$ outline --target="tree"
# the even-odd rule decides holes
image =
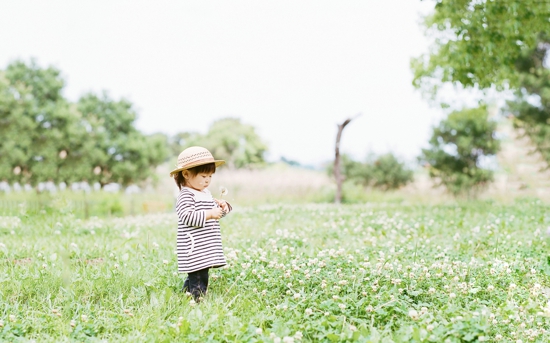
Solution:
[[[422,151],[421,161],[428,164],[430,176],[435,179],[449,191],[455,195],[465,194],[471,197],[493,180],[493,172],[481,165],[484,159],[495,155],[499,149],[499,142],[495,138],[496,123],[488,120],[488,110],[484,107],[453,112],[437,126],[433,130],[429,148]]]
[[[202,146],[210,150],[215,158],[225,160],[230,168],[241,168],[254,165],[259,165],[265,162],[264,155],[267,150],[267,145],[256,132],[256,129],[251,125],[242,123],[240,119],[236,118],[224,118],[213,122],[209,128],[208,132],[204,135],[193,133],[181,133],[172,138],[172,152],[177,151],[178,155],[184,149],[190,146],[197,145]]]
[[[334,173],[334,175],[337,187],[335,197],[335,203],[340,205],[342,197],[342,185],[344,178],[341,172],[340,149],[340,143],[343,131],[346,126],[354,119],[361,114],[359,114],[354,117],[346,119],[342,124],[337,125],[338,128],[335,145]]]
[[[436,0],[433,14],[426,18],[425,24],[435,41],[431,49],[431,53],[412,60],[411,65],[415,75],[413,84],[427,92],[435,94],[440,85],[447,82],[484,89],[494,86],[498,89],[508,87],[515,91],[516,98],[508,103],[508,108],[515,116],[514,125],[522,128],[546,161],[550,166],[550,106],[549,72],[545,62],[550,44],[550,1],[516,1]]]
[[[143,181],[154,175],[154,168],[168,157],[167,138],[163,135],[145,136],[134,127],[137,115],[131,103],[124,99],[117,101],[111,99],[105,91],[101,96],[90,93],[82,96],[78,102],[78,110],[83,114],[83,124],[87,132],[86,139],[95,143],[94,153],[90,158],[90,165],[89,182],[97,182],[103,185],[114,182],[125,186]]]
[[[458,83],[465,87],[477,87],[484,89],[494,85],[501,89],[506,86],[516,90],[521,83],[515,64],[526,52],[534,49],[539,45],[541,34],[550,32],[550,1],[515,1],[501,0],[497,1],[459,0],[436,0],[433,14],[425,18],[425,25],[429,34],[434,38],[434,43],[430,49],[431,53],[412,60],[411,65],[414,72],[414,85],[428,92],[435,92],[442,83],[447,82]]]
[[[195,132],[181,132],[169,138],[170,152],[172,156],[177,156],[186,148],[197,144],[196,142],[201,138],[200,134]]]
[[[0,72],[0,135],[2,138],[0,141],[0,179],[12,183],[18,182],[22,180],[25,184],[30,181],[30,175],[28,163],[30,151],[32,150],[33,139],[30,133],[34,131],[37,125],[36,122],[29,114],[32,107],[31,103],[27,101],[29,93],[27,87],[20,83],[12,85],[6,77],[4,72]]]
[[[123,186],[142,181],[153,175],[154,167],[166,159],[167,153],[167,138],[162,135],[144,136],[134,126],[136,115],[132,104],[125,100],[113,101],[105,94],[101,97],[90,94],[83,97],[77,105],[69,103],[62,95],[64,81],[59,70],[53,67],[41,68],[33,60],[29,63],[15,61],[7,66],[6,71],[0,71],[0,168],[0,179],[13,183],[17,182],[36,186],[40,182],[68,183],[85,180],[104,184],[112,182],[120,182]]]
[[[83,131],[78,128],[80,116],[62,96],[61,91],[64,85],[64,81],[60,75],[60,71],[52,67],[44,69],[36,65],[35,61],[31,61],[28,65],[21,61],[15,61],[7,67],[0,82],[1,94],[0,104],[1,120],[2,124],[0,129],[3,137],[0,147],[2,158],[2,176],[7,180],[35,185],[40,182],[49,181],[57,182],[70,181],[75,177],[73,154],[68,153],[68,148],[72,142],[81,140]]]
[[[548,36],[541,36],[541,43],[534,49],[525,53],[516,63],[516,67],[519,73],[519,81],[521,88],[516,91],[516,99],[508,102],[508,108],[515,117],[514,123],[515,127],[522,128],[526,134],[548,164],[550,164],[550,71],[544,66],[544,62],[547,58],[550,47],[550,40]]]

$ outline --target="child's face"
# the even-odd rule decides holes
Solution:
[[[202,191],[208,187],[211,181],[213,173],[199,173],[193,176],[192,174],[186,171],[184,173],[184,177],[186,181],[186,186],[187,186],[196,190],[201,191]]]

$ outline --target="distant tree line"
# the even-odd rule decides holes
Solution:
[[[0,179],[10,183],[30,184],[34,186],[42,182],[67,183],[85,181],[102,185],[115,182],[125,186],[141,182],[153,176],[155,166],[167,159],[166,137],[162,135],[144,135],[135,128],[136,112],[133,105],[127,100],[112,100],[107,93],[100,94],[86,93],[75,103],[71,103],[62,94],[65,83],[58,69],[52,67],[40,68],[33,60],[29,63],[15,61],[0,72]]]
[[[0,181],[15,184],[36,186],[44,182],[62,183],[85,182],[102,186],[111,183],[117,183],[124,187],[154,179],[156,175],[155,169],[160,164],[173,159],[185,148],[192,145],[206,146],[217,158],[225,159],[231,169],[263,164],[267,146],[256,132],[254,127],[243,123],[238,118],[224,118],[213,123],[206,134],[183,132],[170,137],[164,134],[145,135],[135,127],[137,115],[134,105],[126,99],[114,100],[105,92],[99,94],[89,93],[80,97],[76,103],[71,102],[63,96],[64,80],[59,69],[52,67],[42,68],[33,60],[28,63],[17,61],[10,63],[0,74]]]
[[[212,123],[206,133],[202,134],[195,132],[181,132],[170,138],[170,147],[172,155],[176,156],[186,147],[198,145],[209,149],[216,158],[225,160],[229,168],[242,168],[247,167],[260,166],[265,163],[265,154],[268,148],[266,143],[260,137],[253,126],[248,124],[242,123],[240,119],[231,117],[217,120]]]
[[[142,183],[155,178],[157,165],[172,160],[185,148],[194,145],[206,146],[217,158],[226,160],[230,169],[264,165],[267,146],[252,125],[244,124],[239,118],[225,118],[213,122],[206,133],[183,131],[170,137],[163,134],[145,135],[135,128],[137,115],[134,105],[126,99],[114,100],[105,92],[99,94],[89,93],[82,96],[73,104],[63,96],[64,81],[59,70],[52,67],[42,68],[34,62],[15,61],[0,72],[0,180],[12,184],[16,183],[36,186],[43,182],[64,183],[68,184],[82,181],[103,186],[110,183],[117,183],[123,186]],[[464,114],[454,114],[435,131],[431,141],[434,149],[424,151],[422,160],[430,166],[430,175],[439,177],[443,184],[456,193],[463,187],[491,181],[491,174],[477,167],[476,160],[482,153],[489,154],[496,152],[498,144],[491,141],[484,130],[494,130],[493,126],[485,125],[486,117],[482,109]],[[390,190],[400,188],[413,180],[413,171],[391,153],[378,156],[371,155],[364,161],[355,161],[346,155],[342,156],[342,173],[345,179],[361,186]],[[462,162],[457,162],[458,155],[474,149],[477,155],[468,157]],[[452,158],[444,144],[455,144],[458,148]],[[471,139],[474,133],[481,135],[479,139]],[[453,140],[455,136],[470,138]],[[471,124],[478,128],[470,131]],[[458,187],[448,185],[459,182]]]

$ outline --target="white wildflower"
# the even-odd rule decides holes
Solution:
[[[409,316],[414,320],[418,319],[419,315],[417,311],[414,309],[410,309],[408,312]]]

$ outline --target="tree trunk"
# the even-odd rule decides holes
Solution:
[[[335,203],[340,205],[342,197],[342,185],[344,178],[341,173],[340,152],[340,143],[343,130],[352,120],[361,115],[361,112],[354,117],[346,119],[343,123],[338,125],[338,130],[336,138],[335,151],[334,170],[334,174],[337,186],[335,198]]]

